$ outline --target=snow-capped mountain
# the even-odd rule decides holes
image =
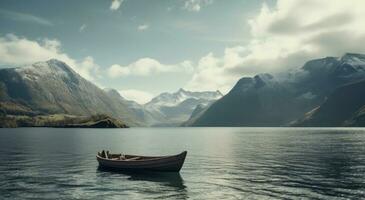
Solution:
[[[303,116],[307,112],[319,106],[339,87],[365,80],[365,55],[351,53],[347,53],[340,57],[327,57],[308,61],[301,67],[295,70],[284,74],[278,80],[276,76],[268,74],[260,74],[253,77],[244,77],[239,80],[229,93],[207,108],[194,117],[187,125],[200,126],[280,126],[287,125],[293,121]]]
[[[64,63],[58,60],[54,59],[51,59],[45,62],[37,62],[31,65],[15,68],[14,71],[18,72],[24,79],[33,80],[46,79],[44,78],[51,79],[56,79],[60,78],[67,79],[80,79],[81,77],[72,69]]]
[[[197,99],[195,100],[203,99],[208,101],[215,100],[221,97],[222,97],[222,95],[219,91],[213,92],[208,91],[202,92],[195,92],[187,91],[181,88],[176,92],[174,93],[163,93],[157,96],[147,103],[144,105],[148,108],[157,108],[161,106],[176,106],[182,102],[188,99]]]
[[[156,121],[153,125],[158,126],[167,126],[178,125],[187,120],[188,120],[191,114],[196,107],[196,106],[201,105],[205,106],[215,101],[223,96],[219,91],[214,91],[194,92],[185,90],[181,88],[177,92],[173,93],[163,93],[159,95],[154,98],[149,102],[144,105],[144,109],[150,113]]]
[[[196,107],[205,107],[223,96],[219,91],[213,92],[208,91],[204,92],[193,92],[181,89],[174,93],[163,93],[159,95],[154,98],[149,102],[143,105],[141,105],[134,101],[125,99],[119,92],[114,89],[107,88],[103,90],[113,99],[118,99],[131,110],[134,112],[138,120],[143,122],[146,126],[179,126],[184,122],[189,119],[190,115],[192,114]]]
[[[130,109],[120,100],[109,96],[101,89],[78,74],[69,66],[65,63],[56,59],[52,59],[44,62],[38,62],[31,65],[15,68],[10,68],[0,69],[0,104],[1,110],[8,114],[67,114],[85,116],[96,114],[106,114],[116,118],[121,119],[131,125],[138,124],[135,119],[134,112]]]
[[[362,66],[362,69],[364,69],[365,63],[365,55],[361,54],[349,53],[347,53],[344,55],[339,59],[342,64],[348,64],[352,66]]]

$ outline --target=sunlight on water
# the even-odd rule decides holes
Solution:
[[[0,129],[0,199],[9,198],[16,199],[33,198],[40,199],[44,198],[85,199],[99,199],[103,198],[114,199],[143,199],[147,198],[158,199],[166,198],[177,199],[245,199],[294,199],[298,198],[319,199],[359,199],[365,196],[365,129],[289,128],[157,128],[147,129],[143,128],[125,129],[68,129],[23,128],[19,129]],[[114,173],[98,170],[95,154],[102,149],[133,154],[158,155],[178,154],[185,149],[189,152],[180,174],[132,174]]]

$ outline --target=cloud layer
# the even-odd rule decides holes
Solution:
[[[115,64],[106,69],[108,77],[115,78],[129,76],[146,76],[158,74],[175,75],[181,73],[191,74],[192,78],[183,87],[192,90],[220,90],[224,93],[230,90],[239,78],[265,72],[273,73],[302,66],[306,60],[328,56],[340,56],[346,52],[365,53],[365,28],[364,24],[365,14],[365,1],[361,0],[344,1],[340,0],[278,0],[274,6],[270,8],[265,2],[254,16],[243,23],[248,23],[250,28],[250,36],[243,41],[249,41],[245,46],[233,46],[223,49],[221,54],[207,52],[206,55],[195,61],[184,61],[180,63],[166,64],[156,59],[147,57],[141,58],[129,64]],[[95,80],[99,67],[92,57],[86,57],[80,60],[73,59],[61,49],[61,44],[58,40],[50,39],[31,40],[10,34],[5,36],[0,36],[0,64],[13,64],[18,65],[31,63],[52,58],[56,58],[65,61],[84,77],[90,80]],[[51,22],[39,17],[18,13],[0,10],[0,15],[14,20],[35,23],[51,27]],[[183,6],[182,9],[198,13],[203,7],[211,4],[214,0],[184,0],[177,6]],[[141,99],[148,96],[145,92],[132,90],[128,91],[129,97]],[[111,11],[119,10],[124,0],[112,0],[110,7]],[[148,24],[134,24],[132,28],[142,31],[149,29]],[[182,24],[182,27],[195,28],[201,24],[196,25]],[[79,27],[80,32],[84,31],[87,25]],[[177,21],[174,26],[179,26]]]
[[[172,65],[169,65],[163,64],[156,60],[151,58],[142,58],[128,65],[124,66],[117,64],[115,64],[109,67],[108,72],[109,76],[113,78],[115,78],[125,76],[145,76],[162,73],[173,72],[183,72],[190,73],[193,71],[193,67],[190,61],[184,61],[180,63]]]
[[[58,40],[50,39],[44,39],[40,41],[30,40],[26,38],[22,38],[12,34],[9,34],[3,37],[0,37],[0,64],[5,65],[21,65],[30,64],[41,61],[45,61],[54,58],[61,60],[65,62],[69,65],[77,72],[85,78],[89,80],[95,80],[97,72],[99,67],[90,56],[86,57],[82,60],[77,60],[73,59],[61,50],[61,44]]]
[[[349,1],[335,0],[323,0],[319,1],[313,0],[278,0],[276,6],[270,9],[266,4],[263,4],[259,13],[253,18],[248,21],[251,28],[251,38],[249,44],[244,47],[239,46],[226,49],[223,56],[217,57],[210,53],[199,61],[197,69],[191,81],[187,84],[187,88],[194,89],[219,89],[227,93],[227,88],[231,88],[238,78],[245,76],[250,76],[264,72],[274,72],[281,71],[295,67],[300,67],[306,60],[328,56],[339,56],[347,52],[354,52],[365,53],[365,47],[363,43],[365,37],[365,26],[362,25],[365,18],[365,2],[360,0]]]
[[[154,96],[150,93],[144,91],[132,89],[128,89],[126,90],[122,90],[118,91],[122,97],[124,97],[126,99],[135,101],[140,104],[144,104],[151,100],[153,97]]]
[[[183,87],[192,90],[219,90],[225,93],[231,89],[238,79],[244,76],[253,76],[257,74],[266,72],[273,73],[300,67],[308,60],[328,56],[340,56],[347,52],[355,52],[364,53],[365,29],[362,22],[365,17],[365,1],[355,0],[350,2],[339,0],[324,0],[320,1],[312,0],[278,0],[276,5],[272,8],[264,3],[258,13],[252,18],[247,21],[251,29],[251,37],[248,44],[244,46],[235,46],[224,49],[222,56],[209,53],[201,58],[196,62],[189,62],[188,68],[194,70],[191,80]],[[126,66],[114,65],[109,68],[109,76],[116,77],[133,75],[144,76],[152,74],[184,69],[183,64],[164,65],[152,58],[143,58]],[[209,4],[211,1],[200,1],[188,0],[184,6],[192,11],[199,11],[202,4]]]

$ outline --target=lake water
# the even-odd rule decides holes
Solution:
[[[358,199],[365,198],[365,129],[329,129],[323,128],[315,129],[293,128],[149,128],[111,129],[63,129],[41,128],[20,128],[18,129],[0,129],[0,199],[23,199],[27,198],[42,199],[148,199],[281,199]],[[96,152],[106,148],[114,152],[149,155],[162,155],[177,154],[187,149],[188,155],[180,174],[126,174],[101,171],[97,170]]]

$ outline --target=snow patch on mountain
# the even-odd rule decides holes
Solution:
[[[157,108],[162,106],[169,107],[176,106],[188,99],[204,100],[209,101],[216,100],[223,96],[220,91],[210,92],[212,91],[199,92],[195,92],[187,91],[181,88],[177,92],[173,93],[163,93],[154,98],[149,102],[144,105],[148,109],[152,109]]]
[[[223,96],[221,92],[217,91],[213,91],[195,92],[185,90],[181,88],[177,92],[173,93],[163,93],[159,95],[154,98],[149,102],[144,105],[144,109],[150,113],[155,120],[155,124],[172,125],[179,125],[183,122],[189,119],[190,115],[196,107],[196,106],[201,105],[205,106],[215,101]]]
[[[55,79],[61,77],[68,79],[77,76],[77,73],[71,69],[68,65],[61,61],[54,59],[53,59],[43,62],[38,62],[31,65],[16,68],[15,71],[19,73],[24,79],[31,80],[37,80],[42,77],[53,78]]]
[[[340,60],[344,65],[345,63],[353,66],[365,66],[365,55],[352,53],[347,53],[343,55],[340,59]]]

